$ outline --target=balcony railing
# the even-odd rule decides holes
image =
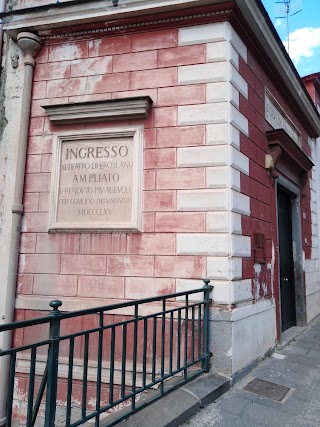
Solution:
[[[48,316],[0,326],[0,333],[13,333],[14,348],[0,351],[0,359],[7,358],[9,365],[6,417],[6,426],[10,427],[14,419],[18,418],[29,427],[40,421],[46,426],[55,426],[58,418],[60,424],[73,427],[92,421],[96,426],[103,425],[112,426],[198,375],[209,370],[209,294],[212,289],[208,280],[204,280],[205,286],[198,289],[89,309],[64,313],[59,310],[62,301],[51,301],[52,310]],[[24,384],[22,391],[19,384]]]

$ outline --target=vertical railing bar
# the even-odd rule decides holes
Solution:
[[[48,354],[48,372],[47,383],[46,402],[45,419],[44,423],[45,427],[55,427],[57,393],[58,379],[59,354],[60,336],[60,321],[61,313],[58,308],[62,305],[62,302],[58,300],[53,300],[49,304],[54,310],[49,314],[51,318],[50,321],[49,347]]]
[[[203,321],[202,338],[202,356],[206,355],[205,354],[205,350],[206,334],[206,312],[205,295],[205,291],[203,296],[204,300],[203,309]],[[204,362],[202,363],[202,367],[203,369]]]
[[[187,294],[186,297],[185,316],[185,327],[184,346],[184,368],[185,366],[184,373],[184,379],[186,382],[187,378],[187,374],[188,354],[188,313],[189,299]]]
[[[36,359],[36,355],[37,347],[33,347],[31,350],[31,357],[30,364],[29,377],[28,398],[27,412],[27,416],[26,425],[28,426],[32,426],[33,405],[34,397],[34,383],[35,375]]]
[[[205,359],[204,359],[202,364],[202,368],[205,372],[209,372],[209,361],[210,357],[209,350],[209,314],[210,296],[209,294],[212,288],[212,287],[209,286],[210,280],[205,278],[204,282],[205,284],[203,288],[204,290],[204,324],[203,331],[204,329],[203,344],[203,354]]]
[[[192,306],[192,356],[192,363],[194,363],[195,357],[195,351],[194,346],[195,348],[195,308],[196,307]]]
[[[155,380],[156,366],[156,346],[157,348],[156,338],[157,332],[156,334],[157,324],[157,316],[153,316],[153,336],[152,355],[152,382],[156,381]]]
[[[48,353],[46,366],[45,368],[41,382],[38,392],[36,400],[34,406],[32,417],[32,421],[31,423],[32,427],[34,426],[36,421],[40,406],[42,398],[43,398],[45,388],[47,383],[48,371],[48,358],[49,354]]]
[[[202,314],[201,305],[200,303],[198,306],[198,358],[200,358],[201,354],[201,318]]]
[[[114,365],[115,345],[115,327],[114,325],[111,329],[111,339],[110,358],[110,375],[109,394],[109,403],[112,404],[114,399],[113,400],[114,392]]]
[[[99,412],[101,404],[101,390],[102,368],[102,361],[103,339],[103,311],[99,311],[99,327],[98,348],[98,355],[97,374],[96,395],[96,410],[97,414],[95,418],[95,427],[99,427],[100,421],[100,417]]]
[[[122,349],[122,373],[121,394],[121,398],[124,399],[125,395],[126,372],[126,357],[127,337],[127,323],[123,324],[123,330]]]
[[[169,373],[172,374],[173,356],[173,312],[171,312],[170,315],[170,337],[169,360]]]
[[[163,310],[162,317],[162,330],[161,349],[161,378],[162,380],[160,384],[160,394],[163,395],[164,393],[164,379],[163,381],[164,375],[165,355],[165,318],[166,302],[166,298],[164,297],[162,301],[162,312]]]
[[[9,379],[9,383],[7,393],[6,420],[6,427],[11,427],[13,397],[14,391],[15,372],[16,358],[16,352],[15,352],[11,354],[10,358]]]
[[[181,310],[179,307],[178,312],[178,316],[177,335],[177,369],[180,369],[181,363]]]
[[[137,351],[138,321],[138,302],[134,307],[134,319],[135,317],[134,326],[133,349],[133,360],[132,381],[132,391],[133,395],[132,398],[131,407],[132,411],[135,411],[135,407],[136,379],[137,359]]]
[[[83,370],[83,374],[82,395],[82,406],[81,410],[82,414],[82,418],[83,420],[86,416],[87,396],[87,388],[88,368],[88,363],[89,343],[89,333],[85,333],[84,349]]]
[[[69,359],[68,374],[68,378],[67,399],[66,420],[66,426],[68,427],[70,426],[71,418],[72,393],[73,383],[73,369],[74,349],[74,337],[70,337],[69,352]]]
[[[143,376],[142,374],[143,380],[143,388],[147,387],[146,386],[146,384],[147,368],[146,370],[147,364],[147,344],[148,326],[148,319],[144,318],[144,324],[143,343]]]

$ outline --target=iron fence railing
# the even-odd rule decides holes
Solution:
[[[205,286],[198,289],[84,310],[62,313],[59,309],[62,301],[51,301],[52,310],[48,316],[1,325],[0,333],[13,333],[14,348],[0,351],[0,359],[9,357],[9,367],[6,415],[6,426],[10,427],[14,418],[23,418],[27,427],[35,425],[55,426],[58,419],[61,425],[75,427],[93,419],[95,426],[104,425],[111,426],[203,372],[209,371],[209,294],[212,289],[208,280],[204,280]]]

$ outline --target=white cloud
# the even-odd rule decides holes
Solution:
[[[311,58],[315,54],[317,49],[320,49],[320,28],[316,28],[306,27],[293,31],[289,36],[289,53],[292,60],[296,65],[304,58]],[[287,39],[283,42],[287,50],[288,43]]]
[[[275,23],[275,27],[280,27],[281,26],[283,22],[282,19],[278,19],[280,18],[276,19]]]

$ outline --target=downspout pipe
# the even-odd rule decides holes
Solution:
[[[2,62],[2,54],[3,36],[3,24],[1,19],[0,22],[0,65]],[[5,11],[5,0],[0,0],[0,13],[6,12]]]
[[[14,312],[16,287],[19,252],[21,221],[23,210],[23,196],[28,136],[32,89],[33,75],[35,64],[35,58],[41,48],[41,42],[39,37],[33,33],[25,32],[20,32],[17,38],[18,45],[23,52],[24,68],[24,80],[21,104],[21,112],[20,127],[17,151],[16,166],[17,164],[14,192],[14,199],[12,209],[12,220],[10,238],[9,261],[6,305],[5,306],[5,323],[13,322]],[[4,357],[0,364],[0,425],[3,425],[5,421],[6,402],[9,367],[9,357]],[[2,347],[4,351],[11,347],[11,332],[4,333]]]

